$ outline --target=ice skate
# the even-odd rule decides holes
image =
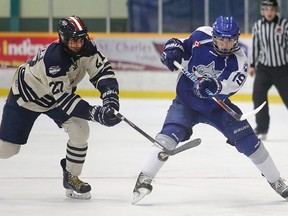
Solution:
[[[285,199],[287,199],[288,201],[288,186],[284,183],[283,179],[280,178],[280,179],[273,183],[269,183],[274,190],[281,196]]]
[[[77,177],[79,176],[74,176],[69,172],[66,169],[66,159],[62,159],[61,162],[61,166],[63,170],[63,185],[66,190],[66,196],[70,198],[77,199],[90,199],[91,197],[90,190],[91,192],[91,187],[89,184],[82,181]]]
[[[146,175],[141,172],[138,177],[136,184],[133,191],[133,196],[132,204],[134,204],[141,200],[142,199],[147,195],[150,194],[153,188],[151,184],[152,180],[153,179]]]

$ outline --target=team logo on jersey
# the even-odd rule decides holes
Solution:
[[[48,69],[50,74],[53,75],[54,75],[61,70],[60,66],[50,66],[52,67],[48,67],[50,68]]]
[[[213,60],[211,63],[206,66],[207,65],[203,65],[193,66],[192,70],[197,77],[207,76],[212,77],[217,77],[222,71],[215,70],[215,63]]]

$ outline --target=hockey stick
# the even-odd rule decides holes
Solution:
[[[197,146],[201,143],[201,139],[199,138],[192,140],[178,147],[173,150],[169,150],[159,143],[149,135],[133,123],[124,116],[115,110],[114,109],[114,114],[120,119],[127,123],[127,124],[133,128],[157,146],[169,155],[174,155],[181,152],[186,150]]]
[[[212,99],[227,112],[234,118],[239,121],[245,120],[250,117],[258,113],[263,107],[266,103],[266,101],[261,104],[260,106],[253,110],[245,114],[239,114],[237,113],[231,108],[227,105],[220,99],[215,96],[212,96]],[[180,64],[176,61],[174,61],[173,64],[185,75],[191,80],[194,82],[197,80],[197,77],[195,76],[186,69]],[[212,94],[211,92],[209,93],[209,92],[207,93]],[[207,89],[206,89],[206,90],[210,91]]]

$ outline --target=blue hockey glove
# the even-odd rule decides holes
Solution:
[[[167,66],[170,71],[173,71],[178,69],[174,66],[173,62],[176,61],[180,64],[182,63],[182,59],[184,55],[184,51],[183,44],[179,39],[173,38],[171,39],[170,39],[165,43],[163,52],[161,55],[160,59],[163,64]]]
[[[198,78],[199,79],[195,82],[194,83],[194,87],[193,85],[194,92],[198,97],[203,98],[208,98],[216,95],[221,91],[222,87],[221,83],[220,82],[217,78],[213,78],[205,76],[204,77]]]
[[[103,102],[103,107],[107,107],[112,108],[118,111],[119,111],[119,98],[117,90],[109,90],[105,92],[101,95],[101,98]]]
[[[91,121],[98,122],[103,125],[106,126],[110,127],[115,125],[121,122],[121,119],[117,118],[114,114],[114,110],[112,108],[101,106],[94,106],[90,111],[90,117]]]

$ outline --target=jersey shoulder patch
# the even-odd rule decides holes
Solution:
[[[69,69],[73,63],[68,53],[65,52],[64,48],[60,43],[54,42],[53,43],[49,45],[46,52],[44,57],[44,61],[46,73],[46,75],[50,77],[54,77],[65,76],[67,71],[69,71]]]

